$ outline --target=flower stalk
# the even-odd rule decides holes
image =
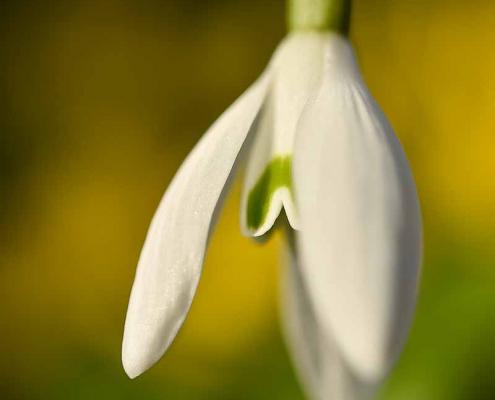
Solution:
[[[287,0],[287,19],[289,31],[332,31],[340,33],[347,36],[349,32],[351,5],[351,0]]]

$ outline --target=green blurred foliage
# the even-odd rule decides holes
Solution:
[[[191,312],[174,345],[157,366],[134,382],[127,379],[120,365],[120,345],[127,300],[140,248],[156,204],[183,158],[213,120],[258,76],[284,33],[284,0],[121,0],[53,1],[7,0],[0,3],[0,292],[0,399],[303,399],[279,333],[277,307],[278,237],[261,247],[240,236],[238,220],[239,184],[235,185],[212,241],[199,290]],[[355,0],[352,34],[367,82],[394,125],[410,159],[420,192],[425,222],[425,257],[422,286],[416,320],[403,357],[382,390],[381,399],[489,400],[495,392],[495,268],[495,179],[495,134],[495,4],[492,0],[442,1]]]

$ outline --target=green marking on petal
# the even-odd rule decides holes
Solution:
[[[273,194],[280,188],[286,187],[292,194],[292,155],[278,156],[272,159],[255,185],[250,191],[248,195],[247,206],[247,225],[252,230],[256,230],[261,227],[268,213]]]

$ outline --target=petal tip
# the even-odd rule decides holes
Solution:
[[[128,351],[124,350],[122,356],[122,364],[125,372],[130,379],[134,379],[143,373],[153,365],[153,362],[149,362],[148,358],[143,356],[139,357],[131,355]]]
[[[122,364],[125,372],[131,380],[132,379],[136,378],[154,365],[160,357],[155,351],[152,351],[149,345],[140,340],[131,339],[129,332],[125,332],[122,348]]]
[[[124,370],[127,375],[130,379],[134,379],[141,375],[141,374],[142,373],[135,369],[131,366],[124,364]]]

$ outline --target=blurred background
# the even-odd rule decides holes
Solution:
[[[278,298],[279,236],[262,247],[241,236],[239,229],[239,182],[234,186],[210,246],[204,272],[192,310],[174,345],[158,365],[135,381],[128,380],[120,364],[120,349],[124,318],[136,264],[149,222],[162,194],[182,160],[209,125],[261,72],[285,32],[284,0],[54,0],[50,1],[2,0],[0,4],[0,399],[303,399],[280,335],[277,306]],[[381,392],[379,399],[410,400],[487,400],[495,397],[495,111],[495,3],[491,0],[396,0],[355,0],[352,21],[352,35],[368,85],[397,130],[413,168],[421,198],[425,229],[425,256],[421,291],[415,323],[403,356]]]

